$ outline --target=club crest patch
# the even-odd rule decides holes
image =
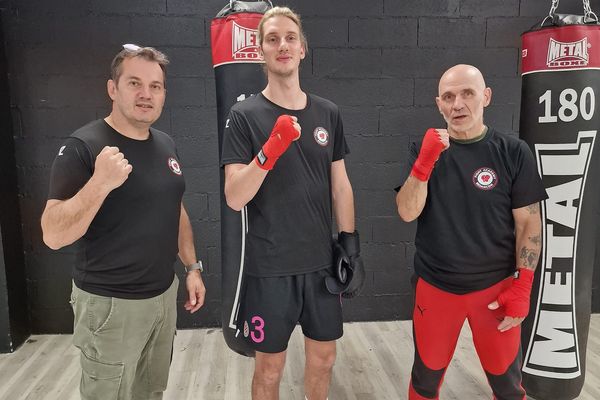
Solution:
[[[472,179],[473,183],[478,189],[485,190],[491,190],[497,185],[498,181],[497,175],[495,171],[487,167],[483,167],[476,170],[473,175]]]
[[[171,171],[177,175],[182,175],[182,172],[179,164],[177,160],[171,157],[168,160],[168,165]]]
[[[327,130],[325,128],[321,127],[317,127],[314,131],[313,135],[315,140],[318,144],[322,146],[326,146],[329,142],[329,134]]]
[[[247,321],[244,321],[244,325],[243,334],[246,339],[249,335],[249,326]]]

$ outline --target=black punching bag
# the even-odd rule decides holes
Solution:
[[[600,101],[600,29],[597,16],[589,9],[589,1],[584,1],[585,16],[554,14],[558,1],[553,0],[551,13],[540,26],[522,35],[522,96],[520,118],[520,135],[530,146],[536,158],[538,168],[549,197],[542,205],[542,249],[533,288],[530,313],[524,322],[522,331],[523,365],[523,386],[531,398],[543,400],[569,400],[578,397],[584,384],[586,350],[591,309],[591,292],[593,271],[595,260],[596,229],[600,204],[600,178],[597,134],[600,123],[598,108]]]
[[[257,37],[257,28],[262,15],[272,6],[271,2],[230,1],[211,22],[211,35],[212,57],[215,74],[218,119],[219,153],[222,147],[222,138],[227,116],[232,105],[262,90],[266,85],[266,79],[262,69],[263,62],[259,52]],[[237,330],[236,323],[240,292],[243,283],[244,261],[244,250],[246,227],[245,209],[238,213],[227,206],[224,195],[224,182],[223,167],[220,174],[221,202],[221,253],[222,275],[222,325],[224,338],[228,346],[237,353],[248,356],[253,356],[254,352],[244,340],[243,336]]]

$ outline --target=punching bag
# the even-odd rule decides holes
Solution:
[[[593,270],[595,262],[596,229],[600,204],[600,178],[597,134],[600,123],[598,108],[600,101],[600,28],[597,17],[589,7],[589,1],[584,1],[585,16],[554,14],[559,1],[553,0],[550,13],[539,26],[522,35],[522,96],[520,118],[520,135],[530,146],[536,158],[538,170],[549,196],[542,204],[542,250],[536,272],[529,316],[524,320],[522,332],[523,366],[523,386],[530,397],[543,400],[572,400],[580,394],[585,378],[585,359],[591,309],[591,293]]]
[[[262,90],[266,85],[266,78],[262,70],[263,63],[257,40],[257,28],[262,15],[272,6],[271,2],[255,1],[230,1],[211,22],[211,36],[212,58],[215,75],[216,93],[218,120],[219,154],[222,148],[222,138],[227,116],[232,105]],[[221,255],[222,277],[222,299],[221,312],[223,333],[226,343],[234,351],[245,356],[253,356],[254,352],[244,340],[243,336],[237,330],[236,323],[240,292],[243,285],[244,259],[244,249],[246,229],[245,207],[241,212],[237,212],[227,206],[224,195],[224,172],[222,167],[220,173],[221,211]]]

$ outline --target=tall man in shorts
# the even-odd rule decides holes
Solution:
[[[541,225],[539,202],[547,198],[530,149],[525,142],[484,125],[483,114],[491,99],[491,89],[486,86],[481,72],[473,66],[457,65],[445,72],[439,81],[439,92],[436,103],[447,124],[447,129],[431,129],[426,132],[420,147],[413,143],[404,182],[396,198],[399,215],[406,222],[418,219],[416,239],[415,272],[417,277],[413,324],[415,354],[408,399],[437,399],[444,374],[452,356],[465,319],[469,321],[476,350],[496,400],[524,400],[525,392],[521,386],[520,324],[528,313],[533,274],[539,258],[541,238]]]
[[[252,385],[252,398],[256,400],[273,400],[279,398],[279,386],[285,364],[287,343],[297,322],[301,324],[305,339],[306,368],[304,381],[306,397],[311,400],[326,400],[336,353],[336,340],[342,336],[341,296],[328,292],[325,281],[332,276],[332,250],[331,227],[333,210],[340,233],[337,241],[349,254],[352,263],[358,256],[358,235],[355,231],[353,195],[343,159],[348,152],[339,110],[332,102],[300,90],[299,66],[308,49],[298,14],[285,7],[276,7],[266,12],[259,25],[259,44],[264,58],[268,84],[262,92],[233,106],[226,122],[221,162],[225,169],[225,193],[227,204],[236,211],[247,207],[248,223],[245,260],[246,283],[238,317],[240,334],[244,335],[256,352],[255,368]],[[365,272],[360,268],[354,268],[354,277],[345,291],[346,296],[355,295],[361,288]]]
[[[181,201],[185,185],[174,142],[168,135],[150,127],[160,116],[165,99],[165,75],[168,58],[154,48],[125,45],[112,61],[111,78],[107,83],[108,94],[112,101],[112,111],[108,117],[91,122],[73,133],[58,151],[52,167],[48,200],[41,220],[44,242],[54,250],[78,242],[78,252],[73,271],[72,305],[75,316],[73,342],[81,351],[82,375],[80,385],[81,399],[86,400],[117,399],[161,400],[166,387],[176,326],[176,304],[178,281],[172,270],[177,254],[187,269],[186,284],[188,299],[184,306],[189,312],[196,312],[204,303],[205,289],[201,276],[202,264],[196,258],[191,223]]]

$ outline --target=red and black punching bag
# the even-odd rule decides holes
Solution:
[[[558,1],[553,0],[550,14],[539,26],[522,35],[522,94],[520,118],[520,135],[530,146],[536,158],[538,168],[549,197],[542,205],[542,248],[532,295],[530,314],[523,323],[522,335],[523,363],[523,385],[530,397],[543,400],[568,400],[576,398],[584,385],[586,349],[591,309],[592,280],[595,257],[596,232],[600,207],[600,177],[597,135],[600,124],[598,105],[600,101],[600,27],[597,17],[589,7],[589,1],[584,1],[585,16],[555,14]]]
[[[257,40],[257,27],[263,15],[273,4],[269,1],[230,1],[211,22],[211,36],[212,56],[215,78],[218,119],[219,153],[222,147],[222,138],[227,116],[232,105],[262,90],[266,85],[266,78],[262,70],[263,61],[259,51],[259,44]],[[224,195],[224,176],[222,168],[220,174],[221,202],[221,256],[222,278],[222,325],[224,338],[229,347],[236,352],[248,356],[253,356],[254,352],[244,340],[243,336],[237,330],[236,323],[240,292],[243,283],[244,263],[244,249],[246,229],[246,209],[237,212],[227,206]]]

